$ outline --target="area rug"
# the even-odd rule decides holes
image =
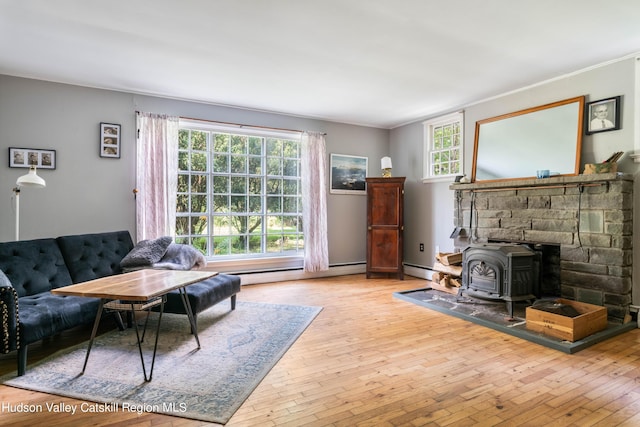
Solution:
[[[624,324],[609,323],[606,329],[577,341],[571,342],[526,329],[526,308],[527,304],[523,302],[515,304],[513,316],[509,316],[505,302],[485,300],[471,297],[453,295],[429,288],[422,288],[393,293],[395,297],[442,313],[463,319],[523,339],[557,350],[570,354],[577,352],[607,339],[638,327],[635,321]]]
[[[108,331],[95,340],[84,375],[80,375],[86,354],[87,342],[62,350],[33,365],[28,365],[25,376],[17,377],[15,372],[0,379],[5,385],[90,401],[101,405],[86,409],[105,412],[120,411],[152,412],[222,424],[226,423],[272,368],[304,331],[323,308],[315,307],[270,304],[239,301],[235,310],[229,310],[228,304],[219,304],[199,314],[197,319],[201,350],[197,349],[186,315],[166,314],[162,316],[160,335],[152,380],[145,383],[134,329]],[[143,347],[148,374],[150,366],[158,314],[153,313],[150,318]]]

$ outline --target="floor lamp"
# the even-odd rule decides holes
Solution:
[[[19,199],[21,187],[27,187],[42,188],[46,186],[45,180],[36,174],[36,169],[35,165],[32,165],[28,173],[18,178],[16,182],[16,186],[13,190],[15,194],[16,207],[15,234],[15,240],[18,241],[19,239],[19,219],[20,215],[19,208]]]

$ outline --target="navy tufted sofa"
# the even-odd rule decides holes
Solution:
[[[0,242],[0,318],[2,322],[0,333],[0,354],[18,350],[18,375],[24,375],[27,363],[27,346],[44,338],[51,337],[67,329],[94,321],[99,304],[99,299],[81,297],[52,295],[49,290],[72,284],[121,273],[120,261],[134,246],[128,230],[104,233],[75,235],[26,241]],[[227,298],[231,299],[231,309],[235,309],[236,295],[240,290],[240,277],[232,275],[220,274],[211,278],[188,286],[186,290],[194,315]],[[167,295],[166,312],[185,314],[184,307],[179,292],[175,291]]]

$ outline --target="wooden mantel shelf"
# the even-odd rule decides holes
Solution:
[[[453,190],[472,191],[480,191],[516,189],[521,189],[530,188],[572,186],[595,184],[614,181],[634,181],[634,174],[612,173],[605,173],[603,174],[591,174],[572,176],[565,176],[545,178],[541,179],[533,178],[518,179],[494,181],[487,181],[472,183],[455,183],[450,185],[449,189]]]

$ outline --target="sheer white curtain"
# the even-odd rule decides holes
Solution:
[[[138,192],[136,196],[136,207],[137,241],[156,238],[163,236],[174,236],[175,230],[175,216],[177,192],[177,169],[178,165],[177,152],[179,125],[179,118],[163,115],[137,112],[137,127],[138,131],[136,184]]]
[[[326,147],[324,133],[306,132],[302,136],[301,177],[303,201],[304,251],[304,271],[309,272],[328,270],[329,266],[328,255],[326,185],[327,180],[326,163]]]

